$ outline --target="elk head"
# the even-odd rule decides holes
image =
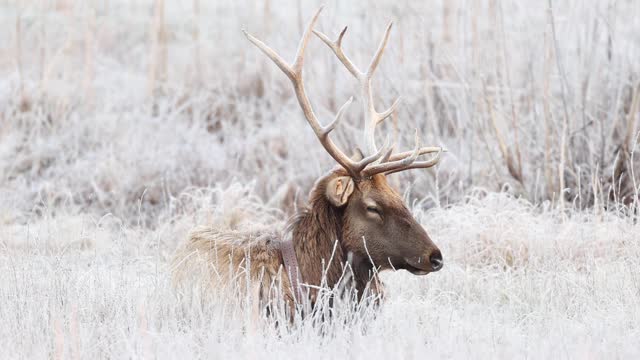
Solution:
[[[342,30],[335,41],[313,29],[322,8],[320,8],[309,23],[300,41],[294,62],[290,65],[272,49],[245,31],[247,38],[273,61],[290,80],[304,116],[327,152],[341,167],[319,181],[316,188],[342,216],[342,246],[363,261],[373,262],[374,267],[405,269],[415,274],[424,274],[441,269],[443,264],[441,252],[432,242],[424,229],[414,218],[403,202],[399,194],[387,184],[386,176],[396,172],[412,169],[432,167],[438,163],[442,151],[441,147],[422,147],[416,129],[415,148],[411,151],[394,153],[388,137],[379,150],[375,143],[375,127],[391,115],[400,101],[396,100],[387,110],[378,113],[373,103],[371,80],[388,42],[391,24],[387,26],[384,36],[366,71],[360,71],[344,53],[341,44],[347,28]],[[314,112],[304,87],[302,73],[305,51],[312,32],[320,38],[332,51],[353,77],[359,82],[364,110],[364,139],[363,144],[366,154],[349,158],[329,137],[353,99],[348,100],[339,110],[334,120],[325,126],[321,125]],[[417,160],[422,154],[436,154],[427,160]]]

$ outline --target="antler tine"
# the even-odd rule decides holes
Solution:
[[[389,153],[391,148],[390,145],[390,136],[387,136],[384,144],[382,148],[381,148],[375,153],[364,158],[356,164],[356,169],[360,172],[366,168],[370,164],[376,161],[381,158],[385,157]]]
[[[293,81],[295,77],[301,77],[303,63],[304,61],[304,53],[310,37],[310,33],[313,29],[318,17],[323,9],[323,6],[321,6],[310,21],[298,45],[294,62],[290,65],[272,49],[261,41],[250,34],[245,29],[241,29],[249,41],[250,41],[262,51]]]
[[[395,111],[401,100],[401,97],[398,97],[387,110],[381,113],[375,113],[376,115],[376,119],[378,123],[382,122],[382,121],[390,116]]]
[[[293,78],[295,75],[293,69],[287,64],[285,60],[280,57],[276,52],[261,41],[250,34],[244,29],[242,29],[243,32],[250,42],[251,42],[257,47],[279,67],[282,72],[284,72],[293,82]]]
[[[298,48],[296,53],[296,57],[292,66],[295,72],[301,77],[302,75],[302,69],[304,58],[304,53],[314,27],[317,20],[324,7],[325,6],[321,6],[317,11],[315,15],[313,16],[304,32],[302,37],[298,45]]]
[[[392,27],[392,21],[387,26],[385,33],[381,42],[374,56],[371,61],[367,71],[366,75],[369,79],[373,75],[380,61],[386,47],[390,35],[390,31]]]
[[[387,171],[384,173],[387,175],[397,172],[412,169],[425,168],[429,168],[435,166],[440,160],[442,152],[445,150],[441,148],[434,157],[429,160],[423,161],[415,161],[409,166],[403,168],[399,168]]]
[[[342,118],[343,115],[346,110],[351,104],[353,100],[353,97],[350,97],[341,107],[338,111],[334,119],[330,124],[325,127],[324,128],[323,136],[328,136],[330,132],[334,130],[337,125]]]
[[[377,164],[365,169],[363,173],[367,176],[371,176],[380,173],[384,173],[398,169],[403,169],[413,164],[420,154],[421,147],[417,129],[416,128],[415,135],[415,146],[414,150],[410,156],[400,159],[383,163]]]
[[[315,114],[306,93],[302,77],[302,70],[304,59],[305,50],[314,27],[319,15],[324,7],[320,7],[307,26],[299,43],[295,59],[292,65],[287,64],[276,52],[261,41],[243,30],[247,38],[273,61],[287,76],[291,80],[297,99],[306,119],[323,146],[330,155],[343,167],[348,171],[351,176],[358,177],[359,175],[358,164],[353,161],[343,152],[338,148],[328,135],[335,127],[342,117],[343,112],[351,102],[351,99],[345,103],[337,114],[335,120],[326,127],[322,126]]]
[[[416,148],[413,150],[391,155],[392,156],[383,156],[381,163],[373,166],[365,170],[366,176],[372,176],[378,173],[384,173],[387,175],[397,172],[406,170],[422,168],[429,168],[435,166],[440,160],[441,154],[447,151],[441,147],[419,147],[419,143],[416,143]],[[438,153],[429,160],[421,161],[417,161],[417,158],[421,155],[432,153]]]
[[[345,67],[356,79],[360,80],[366,75],[360,71],[345,54],[342,48],[342,40],[348,28],[345,26],[338,36],[338,37],[334,42],[327,36],[321,32],[314,29],[313,32],[317,36],[333,51],[336,56],[342,63]]]
[[[372,152],[376,152],[375,137],[375,130],[376,126],[393,113],[399,104],[400,98],[396,99],[389,109],[381,113],[376,111],[374,103],[371,82],[372,77],[380,62],[387,45],[389,39],[392,26],[392,21],[387,26],[382,39],[370,63],[364,76],[361,80],[361,85],[364,97],[365,97],[365,116],[369,116],[369,121],[365,120],[364,136],[367,149]]]
[[[392,159],[392,155],[395,145],[395,144],[390,147],[389,148],[387,152],[382,157],[380,160],[380,163],[385,163],[391,160]]]
[[[410,151],[407,151],[391,155],[388,160],[390,161],[394,161],[403,159],[413,154],[414,150]],[[422,147],[420,150],[419,155],[422,155],[430,153],[439,152],[445,152],[447,151],[440,147]],[[382,161],[380,162],[384,162],[386,161]]]

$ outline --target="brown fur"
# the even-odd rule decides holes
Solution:
[[[437,251],[420,225],[416,223],[398,194],[388,184],[384,175],[376,175],[372,178],[355,182],[356,189],[345,206],[336,207],[326,198],[327,187],[334,178],[347,175],[343,170],[335,170],[318,180],[311,192],[308,207],[294,216],[283,233],[265,229],[250,231],[224,231],[205,226],[196,228],[190,235],[188,243],[177,258],[178,276],[190,269],[194,258],[208,266],[209,284],[214,288],[219,288],[237,279],[244,281],[241,272],[254,281],[253,289],[263,303],[280,292],[288,302],[293,300],[290,282],[283,268],[283,261],[279,246],[286,236],[291,236],[297,256],[302,282],[313,286],[309,292],[312,302],[317,296],[316,287],[323,285],[333,288],[343,276],[345,264],[350,260],[354,285],[360,297],[369,283],[374,292],[381,294],[382,288],[375,274],[377,269],[388,269],[395,266],[394,261],[402,268],[405,257],[398,257],[389,249],[390,245],[376,239],[369,230],[375,225],[375,221],[367,217],[376,217],[365,211],[362,204],[374,202],[384,207],[386,223],[379,226],[393,230],[391,234],[380,234],[395,244],[395,237],[419,238],[417,245],[409,241],[403,254],[411,255]],[[365,242],[366,234],[373,240]]]
[[[318,180],[310,196],[308,208],[300,212],[289,225],[290,231],[292,231],[296,253],[298,257],[302,280],[311,284],[319,285],[325,276],[326,285],[333,288],[343,276],[344,266],[347,262],[350,249],[348,236],[344,236],[350,229],[348,221],[349,217],[345,213],[346,209],[333,207],[325,196],[327,183],[334,177],[347,175],[343,171],[337,170]],[[352,254],[350,266],[353,273],[353,278],[357,291],[361,296],[369,280],[374,280],[372,290],[378,292],[382,291],[381,285],[376,277],[371,264],[369,260],[364,258],[365,254]],[[311,291],[312,299],[316,293]]]
[[[281,234],[270,229],[262,229],[250,231],[242,231],[225,229],[221,230],[208,226],[200,226],[191,231],[188,242],[185,247],[180,250],[174,260],[174,282],[183,283],[190,277],[196,277],[195,281],[201,282],[204,287],[211,290],[216,289],[237,290],[236,295],[242,295],[249,288],[256,292],[262,301],[270,299],[278,289],[282,289],[282,294],[286,300],[293,300],[288,276],[281,276],[283,260],[279,248]],[[235,289],[226,289],[233,285]]]

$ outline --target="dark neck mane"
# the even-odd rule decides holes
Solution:
[[[317,183],[310,196],[308,208],[299,212],[292,220],[289,225],[289,229],[298,261],[302,282],[318,286],[322,284],[324,270],[326,285],[333,288],[343,275],[343,269],[348,259],[348,252],[343,246],[342,240],[343,234],[343,219],[344,211],[331,205],[324,195],[327,177]],[[371,266],[369,261],[352,256],[353,275],[358,293],[361,294],[369,278]]]

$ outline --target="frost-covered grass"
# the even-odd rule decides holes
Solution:
[[[425,144],[444,145],[448,150],[439,168],[393,175],[391,182],[403,191],[412,210],[444,253],[444,270],[421,278],[403,272],[383,274],[389,294],[379,312],[344,310],[325,325],[302,320],[293,328],[258,323],[231,298],[219,293],[210,300],[172,288],[169,265],[174,251],[194,225],[272,224],[279,227],[304,199],[314,180],[333,165],[302,118],[285,77],[242,37],[242,26],[291,57],[302,25],[319,4],[300,1],[166,2],[164,15],[154,10],[152,1],[0,1],[0,354],[7,358],[221,358],[274,356],[278,358],[514,358],[636,358],[640,353],[640,230],[637,199],[640,182],[637,149],[640,89],[640,8],[636,1],[554,1],[550,2],[383,1],[372,7],[329,0],[318,27],[330,35],[349,24],[344,46],[356,63],[366,64],[387,21],[394,20],[394,33],[374,83],[381,109],[399,95],[404,99],[398,114],[381,130],[392,133],[401,149],[410,147],[414,128],[418,128]],[[349,96],[358,94],[354,83],[319,40],[310,43],[306,79],[317,112],[326,120]],[[359,107],[356,103],[333,136],[343,147],[355,147],[360,131]]]
[[[3,354],[9,358],[19,357],[153,357],[164,358],[187,357],[247,357],[378,358],[392,356],[404,358],[441,357],[473,358],[518,357],[637,357],[640,314],[640,291],[638,226],[628,219],[609,214],[576,213],[564,220],[555,211],[541,211],[501,193],[457,205],[416,213],[444,252],[447,263],[442,272],[418,278],[404,272],[384,274],[389,296],[375,317],[366,308],[362,316],[338,315],[349,320],[320,325],[302,321],[294,329],[256,324],[252,317],[237,307],[237,301],[221,296],[201,303],[197,294],[179,297],[171,285],[167,260],[173,242],[192,221],[187,213],[174,218],[173,224],[157,231],[126,226],[114,219],[95,219],[82,215],[62,215],[3,230],[4,247],[0,264],[2,305],[0,312]],[[226,214],[262,204],[252,204],[239,188],[225,190],[239,196]],[[215,213],[223,203],[214,201],[210,213]]]

